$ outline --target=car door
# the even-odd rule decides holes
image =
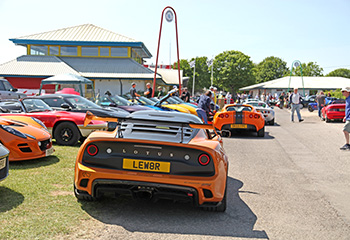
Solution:
[[[4,82],[2,81],[0,81],[0,99],[9,99],[8,92],[9,91],[6,91],[4,84]]]

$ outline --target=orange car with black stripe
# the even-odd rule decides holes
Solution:
[[[170,199],[192,203],[197,206],[214,211],[226,211],[226,196],[228,165],[228,160],[223,148],[220,136],[211,134],[214,129],[212,125],[204,125],[198,117],[189,114],[174,112],[153,112],[139,111],[131,114],[125,119],[119,119],[118,125],[114,131],[96,131],[89,135],[80,148],[78,153],[75,167],[74,188],[75,196],[81,200],[94,200],[99,198],[107,192],[111,192],[114,196],[127,195],[137,198],[153,200],[163,199]],[[93,119],[98,120],[102,118],[87,114],[86,123]]]
[[[257,132],[258,137],[264,137],[265,133],[265,119],[262,113],[257,111],[254,107],[248,104],[229,104],[225,105],[222,111],[216,113],[213,120],[213,124],[216,129],[220,131],[230,131],[239,129],[240,130],[247,130]]]
[[[51,155],[54,151],[54,148],[52,146],[51,135],[47,130],[44,124],[39,120],[35,118],[22,116],[0,116],[0,141],[10,152],[9,157],[9,161],[17,161],[33,159],[39,158]]]

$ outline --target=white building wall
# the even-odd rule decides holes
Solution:
[[[105,80],[95,80],[95,89],[96,95],[99,94],[103,96],[104,94],[107,90],[111,92],[113,96],[114,95],[123,95],[129,93],[130,87],[131,89],[131,85],[134,81],[136,84],[136,90],[144,92],[146,89],[146,83],[150,81],[138,80],[122,80],[122,91],[121,89],[119,80],[107,80],[103,79]]]

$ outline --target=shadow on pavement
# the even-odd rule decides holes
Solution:
[[[269,239],[265,231],[254,230],[254,226],[257,220],[256,216],[243,200],[239,197],[239,190],[243,185],[242,181],[229,177],[228,180],[228,205],[225,213],[207,212],[199,208],[195,208],[188,204],[173,203],[168,201],[160,201],[155,203],[144,201],[135,201],[130,198],[104,199],[98,202],[81,202],[83,210],[96,219],[106,224],[121,226],[127,230],[133,232],[147,232],[195,235],[224,236]]]
[[[232,131],[231,136],[230,138],[234,138],[238,139],[241,138],[258,139],[264,140],[270,139],[274,139],[275,137],[270,135],[268,131],[267,132],[265,128],[265,133],[264,137],[258,137],[256,132],[247,131],[241,130],[236,130]]]

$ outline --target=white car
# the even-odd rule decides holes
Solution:
[[[269,106],[269,105],[262,101],[256,100],[255,101],[251,100],[244,103],[251,105],[256,108],[256,110],[260,112],[264,115],[266,124],[273,125],[274,125],[275,119],[275,113],[272,107]]]

